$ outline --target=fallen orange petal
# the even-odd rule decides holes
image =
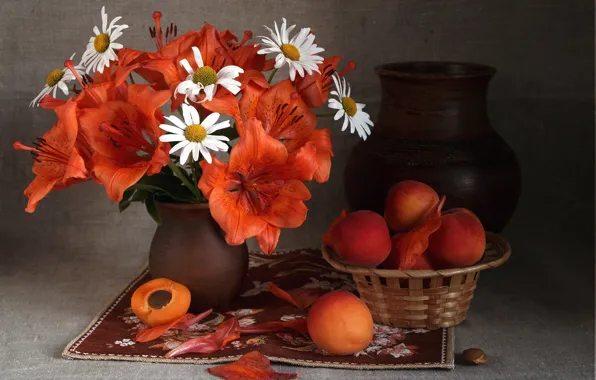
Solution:
[[[295,373],[279,373],[274,371],[271,367],[270,360],[260,353],[255,350],[244,355],[239,359],[232,363],[207,369],[211,374],[227,380],[238,380],[242,379],[251,380],[273,380],[294,379],[299,376]]]
[[[146,328],[138,332],[134,339],[137,342],[148,342],[157,339],[171,329],[178,329],[185,330],[193,324],[203,319],[211,313],[213,309],[210,309],[205,312],[196,315],[188,313],[170,322],[164,324]]]
[[[271,321],[252,325],[245,327],[240,328],[239,330],[241,334],[254,334],[267,333],[280,332],[289,329],[296,331],[304,335],[308,335],[307,323],[307,319],[295,319],[297,320],[283,321]]]
[[[268,289],[269,287],[270,292],[279,298],[301,309],[305,310],[315,302],[322,294],[321,290],[317,289],[304,289],[300,288],[294,289],[288,292],[280,288],[276,284],[270,283]]]
[[[238,320],[231,318],[219,325],[215,332],[207,335],[189,340],[176,348],[168,352],[164,357],[169,358],[174,357],[189,353],[200,353],[207,354],[215,352],[223,348],[228,343],[239,338],[240,337]]]
[[[441,226],[441,211],[446,199],[444,195],[440,202],[427,213],[423,222],[413,229],[401,235],[398,239],[395,247],[399,253],[400,262],[399,269],[405,270],[412,269],[420,255],[424,253],[428,247],[430,235],[438,230]]]

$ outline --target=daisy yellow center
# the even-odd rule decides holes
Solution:
[[[207,131],[206,130],[202,125],[198,124],[192,124],[185,129],[184,134],[185,138],[190,142],[194,142],[196,143],[201,142],[205,139],[207,135]]]
[[[351,117],[355,115],[357,111],[357,109],[356,102],[350,97],[343,97],[341,102],[343,109],[347,115]]]
[[[203,67],[199,68],[194,72],[192,77],[192,81],[197,84],[201,84],[204,86],[208,86],[216,83],[218,78],[216,73],[214,69],[208,66]]]
[[[289,58],[290,60],[297,61],[300,59],[300,53],[297,47],[291,44],[284,44],[282,45],[281,46],[281,50],[285,57]]]
[[[108,34],[104,33],[103,33],[96,36],[94,42],[94,47],[96,51],[100,53],[104,53],[109,47],[110,43],[110,38]]]
[[[56,69],[51,72],[48,76],[46,80],[46,85],[47,83],[48,87],[52,87],[56,85],[62,78],[65,72],[61,69]]]

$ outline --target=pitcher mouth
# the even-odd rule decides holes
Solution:
[[[439,61],[412,61],[408,62],[396,62],[379,65],[375,67],[375,72],[380,76],[388,76],[406,79],[423,80],[452,79],[463,79],[487,77],[492,77],[496,72],[495,68],[487,65],[474,63]]]

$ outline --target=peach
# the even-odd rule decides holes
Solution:
[[[431,261],[438,267],[443,268],[458,268],[472,265],[478,262],[482,257],[485,250],[486,240],[484,228],[478,218],[468,212],[449,212],[442,216],[442,223],[440,228],[430,236],[428,249]]]
[[[418,181],[407,180],[398,183],[390,189],[385,204],[385,219],[391,230],[397,232],[406,231],[416,226],[424,217],[439,201],[438,194],[430,186]]]
[[[363,210],[348,214],[340,220],[331,228],[329,242],[334,251],[348,264],[357,265],[367,267],[375,267],[384,261],[391,251],[391,240],[389,230],[382,216],[371,211]]]
[[[454,209],[450,209],[443,211],[443,215],[451,214],[456,213],[465,213],[471,216],[472,216],[480,222],[480,220],[476,214],[470,210],[465,208],[452,208]]]
[[[372,340],[374,329],[373,318],[366,304],[359,298],[353,294],[345,291],[333,291],[322,296],[312,305],[307,317],[307,327],[311,338],[317,346],[331,354],[340,355],[350,355],[360,351],[367,347]]]

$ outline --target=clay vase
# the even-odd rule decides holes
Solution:
[[[351,210],[367,209],[382,213],[387,192],[392,185],[403,180],[417,180],[432,186],[441,195],[447,195],[446,209],[453,207],[465,207],[477,214],[488,231],[501,232],[514,212],[520,193],[520,168],[515,154],[507,144],[491,127],[487,112],[487,91],[489,82],[496,71],[493,67],[478,64],[443,62],[407,62],[380,65],[375,69],[380,78],[382,87],[382,99],[380,113],[371,136],[357,145],[349,157],[345,173],[345,190]]]
[[[226,243],[223,232],[211,216],[208,204],[189,204],[159,203],[163,223],[158,226],[151,244],[149,259],[149,270],[153,278],[165,277],[188,287],[191,293],[192,300],[190,311],[196,313],[212,308],[226,308],[238,294],[248,269],[248,250],[247,245],[231,246]]]

